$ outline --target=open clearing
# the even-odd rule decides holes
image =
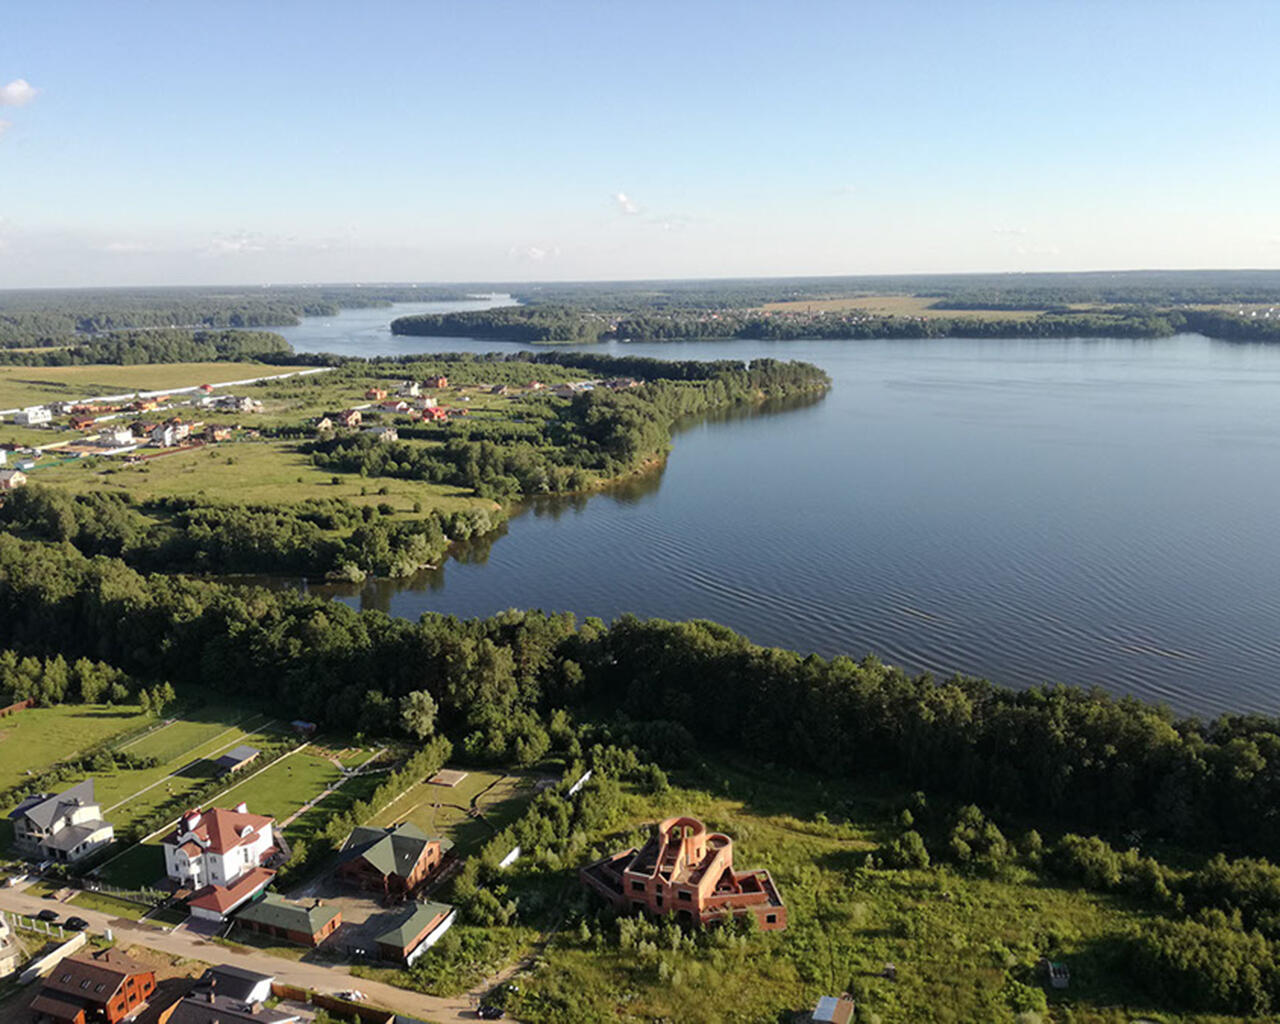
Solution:
[[[69,704],[47,708],[30,708],[0,719],[0,789],[6,789],[21,782],[29,770],[34,773],[113,737],[155,721],[142,714],[137,705]]]
[[[289,369],[258,363],[209,362],[136,365],[130,366],[98,365],[58,367],[0,367],[0,408],[20,407],[46,401],[62,400],[142,390],[148,391],[195,386],[206,383],[216,384],[285,372]]]
[[[364,478],[352,473],[338,474],[339,484],[333,484],[334,473],[317,468],[288,441],[244,441],[176,452],[132,467],[117,463],[93,466],[83,461],[35,469],[31,477],[38,482],[62,486],[76,492],[115,490],[132,494],[139,501],[171,496],[196,496],[252,504],[294,503],[313,498],[340,498],[359,504],[389,503],[399,511],[411,513],[415,502],[447,512],[470,508],[495,509],[495,504],[454,486],[390,478]],[[387,494],[376,493],[385,486]]]
[[[870,295],[850,298],[795,300],[767,303],[760,308],[766,311],[792,313],[849,312],[860,311],[871,314],[910,317],[943,318],[949,319],[978,318],[986,320],[1026,320],[1039,315],[1039,311],[997,310],[946,310],[929,308],[938,298],[907,295]]]
[[[429,835],[443,836],[452,840],[457,854],[467,856],[520,815],[534,794],[533,780],[529,777],[484,771],[470,771],[466,779],[451,789],[421,781],[373,818],[371,823],[384,826],[405,821],[415,824]],[[484,817],[483,821],[468,814],[473,798]]]

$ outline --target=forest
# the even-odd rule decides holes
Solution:
[[[921,871],[936,863],[975,879],[1042,878],[1120,897],[1143,911],[1145,925],[1117,939],[1116,965],[1163,1006],[1262,1015],[1280,1006],[1280,870],[1271,861],[1280,846],[1280,720],[1229,714],[1209,722],[1177,718],[1159,707],[1066,686],[1011,691],[977,679],[912,676],[875,660],[827,659],[758,646],[717,624],[621,618],[613,624],[517,610],[470,622],[432,613],[413,623],[303,595],[176,576],[144,576],[110,556],[86,557],[70,546],[0,537],[0,648],[14,652],[0,662],[7,697],[79,700],[90,677],[96,692],[127,676],[133,686],[173,685],[263,698],[322,723],[382,736],[412,728],[404,700],[426,689],[438,711],[435,726],[475,763],[532,764],[554,749],[596,765],[604,776],[641,779],[655,792],[666,786],[667,771],[715,784],[702,759],[751,751],[768,772],[799,771],[820,779],[873,782],[903,794],[887,840],[858,871]],[[607,814],[608,780],[576,809],[548,793],[495,849],[516,841],[567,853],[573,830],[592,827],[577,814]],[[508,924],[520,910],[463,887],[474,921]],[[833,830],[847,811],[830,802],[814,830]],[[43,680],[51,659],[62,659],[53,684]]]
[[[89,338],[74,335],[50,337],[50,347],[15,350],[0,347],[0,365],[37,366],[68,366],[102,364],[125,365],[189,362],[280,360],[292,356],[292,348],[281,336],[268,332],[252,330],[176,330],[158,331],[126,330]]]

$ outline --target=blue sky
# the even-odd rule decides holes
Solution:
[[[383,280],[506,280],[1280,265],[1280,65],[1269,52],[1280,25],[1275,3],[732,3],[354,2],[271,0],[194,4],[48,1],[7,7],[0,29],[0,286]]]

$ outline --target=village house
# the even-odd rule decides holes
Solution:
[[[184,814],[175,830],[163,840],[166,874],[179,888],[194,890],[187,902],[193,916],[210,920],[223,920],[236,908],[263,891],[276,874],[266,866],[279,854],[275,839],[273,818],[249,813],[244,803],[231,810],[216,808],[204,812],[194,809]]]
[[[205,994],[210,992],[245,1004],[262,1003],[272,998],[273,976],[259,973],[228,965],[216,965],[208,968],[195,985],[193,994]]]
[[[374,387],[369,387],[364,394],[365,399],[373,401],[382,401],[387,397],[387,393],[385,389]]]
[[[420,410],[424,410],[436,408],[438,401],[436,397],[422,395],[417,398],[415,405]]]
[[[299,1012],[265,1008],[261,1001],[247,1002],[212,992],[200,992],[184,997],[160,1012],[155,1024],[299,1024],[303,1018]]]
[[[379,407],[380,411],[392,414],[402,414],[408,411],[410,407],[408,403],[402,400],[383,402]]]
[[[206,383],[199,386],[198,390],[205,395],[213,394],[214,386]]]
[[[109,426],[100,428],[96,444],[109,448],[117,448],[129,446],[136,443],[135,432],[131,427],[115,426]],[[154,425],[149,428],[154,430]]]
[[[427,377],[423,382],[423,387],[434,389],[441,389],[449,387],[448,377],[442,375]]]
[[[398,393],[401,397],[408,398],[415,398],[419,396],[420,392],[420,385],[415,381],[404,381],[400,387]]]
[[[411,965],[446,933],[456,919],[456,909],[446,904],[434,902],[423,902],[413,904],[399,915],[391,928],[376,937],[375,941],[381,958],[405,964]]]
[[[539,391],[544,389],[545,385],[541,381],[533,380],[528,385],[528,390],[533,391]]]
[[[113,948],[92,953],[66,957],[56,964],[44,981],[42,988],[31,1005],[31,1010],[59,1024],[86,1024],[90,1021],[102,1021],[112,1024],[136,1015],[156,988],[155,972]]]
[[[551,393],[559,397],[571,398],[577,395],[581,390],[579,385],[563,383],[555,386]]]
[[[781,930],[787,927],[787,913],[774,881],[766,869],[734,871],[732,839],[721,833],[708,833],[704,823],[691,817],[673,817],[660,822],[643,848],[625,850],[580,869],[581,882],[621,910],[641,910],[657,915],[674,915],[681,921],[702,926],[724,922],[747,913],[754,914],[762,930]]]
[[[489,393],[496,396],[505,396],[509,394],[509,388],[505,385],[499,384],[490,388]]]
[[[250,930],[298,945],[312,947],[318,946],[341,926],[341,914],[338,908],[325,905],[319,899],[307,904],[292,902],[274,894],[267,894],[263,898],[244,907],[235,917],[237,923]]]
[[[347,409],[333,415],[334,420],[339,423],[344,427],[349,429],[359,427],[362,421],[362,414],[360,410],[354,409]]]
[[[34,426],[51,423],[52,411],[47,406],[31,406],[23,409],[14,414],[14,422],[19,425]]]
[[[204,435],[207,441],[218,442],[227,441],[231,439],[233,431],[231,427],[222,425],[210,425],[205,428]]]
[[[20,469],[0,469],[0,492],[12,491],[26,484],[28,479],[26,474]]]
[[[440,864],[452,844],[449,840],[429,838],[416,826],[408,822],[386,828],[374,827],[358,827],[349,835],[340,852],[339,878],[362,888],[375,890],[387,897],[408,897],[419,887]]]
[[[73,863],[113,841],[114,828],[102,818],[101,808],[95,797],[93,779],[88,779],[56,795],[38,795],[27,798],[8,816],[14,823],[14,850],[34,859]]]
[[[394,427],[384,426],[372,426],[364,429],[364,433],[372,436],[377,440],[381,442],[393,442],[398,440],[398,432]]]
[[[176,442],[176,431],[174,425],[170,423],[164,423],[158,425],[152,429],[149,436],[152,443],[161,447],[172,447]]]
[[[83,431],[90,429],[95,425],[95,417],[88,415],[77,414],[70,417],[69,424],[71,429]]]
[[[313,425],[317,433],[327,432],[333,430],[334,426],[334,421],[330,416],[325,415],[318,418]]]
[[[428,421],[438,422],[447,420],[450,413],[447,408],[436,405],[423,410],[423,420]]]

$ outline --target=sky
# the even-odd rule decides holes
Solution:
[[[1270,50],[1280,28],[1280,3],[1159,0],[963,2],[661,2],[229,0],[197,4],[86,0],[15,1],[0,8],[0,287],[378,281],[497,281],[1280,266],[1280,64]]]

